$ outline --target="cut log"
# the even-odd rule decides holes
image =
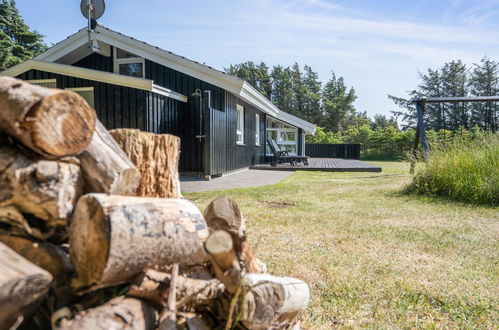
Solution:
[[[90,192],[105,193],[121,195],[135,195],[141,179],[140,172],[119,146],[101,122],[97,120],[94,133],[91,141],[88,147],[79,157],[86,183],[85,192],[90,193]]]
[[[15,206],[20,212],[32,214],[38,218],[45,220],[45,226],[50,227],[66,225],[68,216],[72,213],[74,205],[81,191],[80,166],[70,163],[61,161],[32,159],[20,153],[17,148],[10,146],[0,146],[0,207]]]
[[[152,306],[140,300],[134,298],[118,297],[111,300],[105,304],[92,309],[83,311],[70,320],[62,319],[55,329],[62,330],[77,330],[84,329],[101,330],[118,329],[145,330],[154,329],[156,321],[156,311]]]
[[[39,300],[45,295],[48,290],[52,280],[52,276],[46,271],[33,264],[19,255],[2,243],[0,243],[0,254],[2,258],[0,265],[0,329],[8,329],[34,307]]]
[[[264,274],[245,274],[243,278],[243,287],[246,292],[245,299],[240,307],[241,309],[241,322],[250,329],[267,329],[272,326],[278,328],[286,328],[291,326],[297,322],[299,317],[306,309],[309,301],[310,295],[309,287],[302,281],[298,279],[287,277],[280,277]]]
[[[14,137],[24,145],[40,155],[51,158],[79,154],[87,147],[91,140],[95,126],[96,114],[81,96],[73,92],[64,90],[50,89],[26,83],[18,79],[7,77],[0,77],[0,84],[0,130]]]
[[[116,129],[110,131],[110,133],[127,155],[138,168],[142,176],[141,182],[137,191],[137,196],[150,197],[177,198],[181,198],[180,184],[178,171],[180,150],[180,138],[176,136],[168,134],[156,134],[148,132],[144,132],[137,129]]]
[[[205,261],[207,257],[202,245],[208,236],[208,230],[202,214],[193,204],[186,200],[136,197],[99,194],[89,194],[80,198],[71,220],[69,232],[70,254],[79,277],[80,285],[102,287],[129,281],[145,269],[150,268],[161,270],[174,263],[182,265],[194,265]]]
[[[242,273],[236,260],[231,238],[229,234],[223,231],[217,231],[212,233],[206,242],[205,247],[213,262],[216,276],[225,286],[228,292],[234,295],[238,300],[240,295],[245,299],[237,305],[235,315],[240,315],[240,321],[247,327],[251,329],[266,329],[270,327],[287,327],[293,325],[298,317],[307,307],[310,294],[308,286],[302,281],[298,279],[261,274]],[[230,304],[221,304],[226,308],[222,316],[227,314],[226,307]]]
[[[237,257],[241,261],[241,265],[247,272],[256,273],[261,273],[262,270],[253,253],[246,236],[246,225],[245,220],[237,204],[230,198],[226,196],[221,196],[211,202],[206,208],[204,215],[208,226],[211,232],[218,230],[222,230],[227,232],[231,235]]]
[[[179,309],[187,305],[192,305],[197,306],[209,304],[211,301],[220,297],[225,289],[222,283],[218,279],[206,280],[194,279],[179,275],[176,282],[176,301],[175,308]],[[170,295],[171,275],[169,274],[149,269],[144,274],[135,284],[131,286],[127,293],[128,296],[144,299],[152,301],[156,304],[164,307],[167,306],[168,298]]]
[[[68,283],[72,276],[74,269],[70,260],[69,254],[57,245],[46,242],[37,242],[24,237],[15,236],[4,233],[0,233],[0,242],[1,242],[31,262],[52,274],[54,279],[54,284],[57,286],[61,286]]]

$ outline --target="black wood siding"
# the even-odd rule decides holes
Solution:
[[[96,53],[92,53],[92,54],[88,56],[73,64],[74,66],[86,68],[96,70],[110,72],[114,72],[113,65],[113,56],[107,57]]]
[[[182,102],[148,91],[125,87],[83,79],[36,70],[31,70],[17,77],[25,80],[46,79],[57,79],[57,88],[90,87],[94,87],[94,106],[98,117],[108,129],[121,128],[136,128],[146,131],[157,133],[167,133],[181,136],[184,116],[183,115],[186,104]]]
[[[306,144],[306,155],[310,157],[327,158],[332,158],[355,159],[360,159],[360,144]]]

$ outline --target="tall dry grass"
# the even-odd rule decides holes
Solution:
[[[406,193],[428,194],[442,196],[452,199],[471,203],[499,205],[499,134],[495,134],[488,134],[475,139],[456,138],[449,142],[434,144],[425,168],[416,174],[412,182],[404,188]]]

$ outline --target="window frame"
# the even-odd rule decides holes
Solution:
[[[257,112],[255,115],[255,144],[256,146],[260,146],[260,116]]]
[[[276,132],[276,143],[280,146],[293,146],[297,153],[290,153],[290,155],[299,155],[299,145],[298,128],[286,123],[279,120],[271,117],[267,117],[267,126],[265,134],[267,140],[270,132]],[[294,141],[285,141],[281,140],[281,133],[294,133],[295,139]],[[266,151],[266,155],[269,156],[273,155],[267,147]],[[272,128],[270,122],[275,122],[279,126]]]
[[[57,79],[55,78],[51,78],[53,79],[41,79],[25,80],[25,82],[43,87],[50,88],[57,88]],[[54,87],[50,87],[42,85],[40,84],[47,84],[49,83],[54,83],[55,86]]]
[[[236,144],[239,145],[244,145],[244,129],[245,119],[244,121],[245,110],[243,106],[239,104],[236,104]]]
[[[122,75],[124,74],[120,74],[119,67],[122,64],[142,64],[142,77],[133,76],[125,75],[126,76],[137,78],[145,78],[145,60],[143,57],[135,56],[137,57],[123,58],[119,58],[117,57],[118,49],[116,46],[113,50],[113,69],[115,74],[119,74]],[[133,55],[135,55],[125,50],[121,49],[121,50]]]

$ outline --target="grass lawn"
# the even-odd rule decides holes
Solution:
[[[297,277],[304,280],[311,286],[312,298],[302,324],[304,328],[357,327],[468,327],[495,328],[499,323],[499,208],[476,206],[417,196],[404,196],[399,193],[404,185],[411,180],[406,163],[388,162],[369,162],[383,168],[383,173],[353,173],[297,172],[279,184],[261,187],[229,190],[221,192],[189,193],[185,195],[202,209],[210,200],[222,194],[229,195],[238,202],[248,223],[250,240],[258,255],[267,265],[271,274]]]

